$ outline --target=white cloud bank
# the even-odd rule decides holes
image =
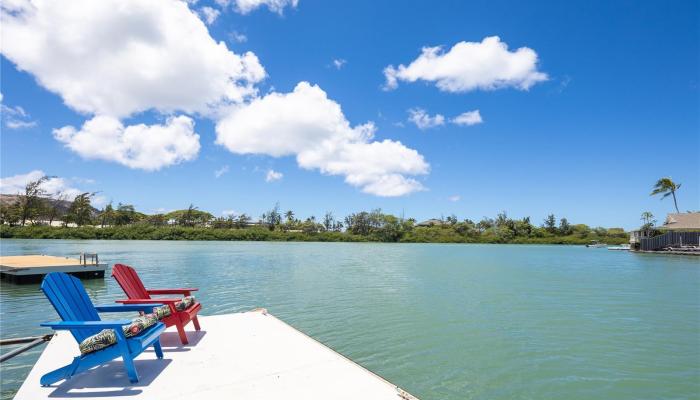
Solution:
[[[33,74],[41,86],[60,95],[68,106],[80,112],[122,117],[153,109],[163,112],[207,113],[214,106],[228,102],[238,102],[255,93],[253,84],[265,78],[265,71],[253,52],[238,55],[227,49],[224,42],[216,42],[209,34],[205,25],[184,2],[171,0],[99,0],[78,0],[62,2],[37,0],[6,2],[2,6],[2,53],[20,69]]]
[[[323,174],[344,176],[347,183],[360,188],[364,192],[380,196],[400,196],[424,189],[421,183],[409,176],[427,174],[430,166],[418,152],[392,140],[374,141],[373,137],[376,129],[372,123],[352,127],[344,115],[339,104],[329,98],[322,89],[307,82],[300,82],[291,93],[272,93],[235,108],[216,125],[217,143],[238,154],[264,154],[275,157],[295,155],[299,166],[306,169],[319,169]]]
[[[506,43],[502,42],[498,36],[485,37],[481,42],[459,42],[446,52],[440,47],[423,47],[421,55],[407,66],[402,64],[397,67],[390,65],[383,70],[386,79],[385,90],[395,89],[400,81],[413,82],[420,80],[434,82],[440,90],[448,92],[465,92],[479,89],[490,90],[511,87],[522,90],[527,90],[536,83],[548,80],[548,75],[537,70],[538,58],[536,51],[526,47],[522,47],[514,51],[509,51]]]
[[[171,117],[163,124],[146,125],[140,124],[125,127],[117,118],[102,116],[97,116],[85,122],[79,130],[72,126],[67,126],[53,131],[54,137],[82,157],[88,159],[99,159],[116,162],[131,168],[137,168],[151,171],[158,170],[164,167],[191,160],[196,157],[200,148],[199,135],[194,132],[194,121],[186,116]]]
[[[204,23],[184,2],[173,0],[79,0],[60,2],[45,0],[26,1],[17,0],[1,4],[2,54],[16,64],[17,68],[33,74],[40,85],[62,97],[66,105],[79,112],[94,115],[79,132],[71,126],[55,130],[55,137],[83,157],[114,161],[132,168],[154,170],[183,161],[195,159],[199,147],[198,136],[192,130],[192,120],[185,116],[171,118],[166,125],[137,125],[125,127],[118,120],[150,109],[169,115],[178,111],[212,116],[220,106],[239,103],[256,94],[255,84],[265,78],[266,72],[253,52],[237,55],[229,50],[223,42],[216,42],[210,35]],[[216,10],[204,7],[201,11],[208,23],[212,23],[218,14]]]
[[[444,125],[445,119],[443,115],[437,114],[431,117],[424,109],[418,108],[413,108],[408,110],[409,115],[408,120],[416,125],[419,129],[423,130],[439,126]]]
[[[54,130],[54,137],[83,158],[112,161],[128,167],[151,171],[196,158],[200,145],[192,119],[183,113],[217,120],[217,142],[237,154],[266,154],[274,157],[294,155],[301,168],[318,170],[325,174],[344,176],[346,182],[368,193],[384,196],[398,196],[424,189],[414,176],[428,173],[429,165],[418,152],[392,140],[373,141],[375,127],[371,123],[351,127],[337,103],[329,99],[321,88],[302,82],[290,94],[271,93],[260,98],[255,85],[266,77],[266,72],[254,53],[236,54],[210,36],[205,23],[187,3],[175,0],[77,0],[61,2],[46,0],[12,0],[1,4],[2,54],[20,69],[34,75],[39,85],[61,96],[66,106],[89,116],[81,128],[67,126]],[[242,14],[263,6],[280,15],[286,7],[297,7],[298,0],[219,0],[220,5],[232,4]],[[145,111],[153,111],[170,116],[164,124],[125,126],[122,120]]]
[[[462,126],[470,126],[483,123],[483,119],[482,118],[479,110],[475,110],[471,111],[468,111],[461,114],[454,118],[449,121],[454,124]]]

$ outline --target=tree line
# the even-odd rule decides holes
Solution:
[[[511,218],[504,210],[493,218],[485,217],[477,221],[452,215],[433,220],[428,223],[418,223],[415,219],[394,216],[379,209],[356,212],[339,219],[330,211],[319,218],[312,216],[300,220],[293,210],[282,210],[278,203],[255,219],[246,213],[217,217],[190,204],[187,208],[166,213],[146,214],[137,211],[133,205],[120,203],[113,207],[111,203],[99,210],[91,204],[96,193],[87,192],[78,194],[70,201],[61,194],[50,195],[42,187],[49,178],[43,177],[35,181],[29,182],[15,203],[0,205],[0,220],[3,230],[3,237],[15,237],[37,235],[44,237],[101,237],[162,238],[180,235],[188,239],[199,237],[212,238],[251,240],[303,240],[306,236],[329,240],[363,240],[387,242],[465,242],[512,243],[582,243],[594,240],[621,243],[628,237],[623,229],[617,228],[590,227],[584,224],[572,224],[564,217],[558,218],[551,213],[539,224],[533,223],[529,217]],[[211,233],[212,230],[246,230],[250,233]],[[57,223],[65,230],[52,233],[46,230]],[[12,230],[13,227],[38,228],[33,230]],[[77,233],[68,230],[82,227],[87,228]],[[176,228],[176,233],[169,231]]]

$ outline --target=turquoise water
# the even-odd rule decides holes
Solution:
[[[700,258],[677,256],[642,255],[580,247],[554,246],[319,243],[2,240],[2,255],[41,254],[74,256],[81,251],[96,252],[107,263],[123,262],[135,267],[149,287],[197,286],[205,315],[238,312],[260,306],[422,399],[687,399],[700,397]],[[0,287],[0,334],[3,338],[45,333],[37,323],[57,318],[36,285],[20,286],[4,283]],[[12,397],[44,346],[2,365],[2,398]],[[107,303],[123,295],[111,278],[84,282],[95,303]]]

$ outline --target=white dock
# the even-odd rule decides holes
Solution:
[[[315,399],[416,400],[413,396],[262,310],[243,313],[200,317],[202,330],[198,332],[187,326],[190,345],[181,345],[173,327],[160,336],[165,358],[158,361],[152,349],[144,352],[134,361],[140,377],[139,383],[131,384],[125,374],[121,358],[49,387],[41,387],[38,380],[44,373],[67,364],[79,353],[77,344],[69,332],[60,332],[49,343],[16,395],[15,400],[30,400],[74,398],[89,399],[119,398],[124,399],[202,399],[311,400]]]
[[[83,278],[103,278],[108,265],[99,263],[96,257],[89,261],[85,259],[77,259],[65,257],[59,257],[43,255],[22,255],[20,256],[0,256],[0,277],[14,282],[21,283],[39,282],[47,274],[51,272],[61,272],[68,273]]]

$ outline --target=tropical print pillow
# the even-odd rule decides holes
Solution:
[[[186,296],[179,302],[175,303],[175,307],[178,311],[182,311],[188,308],[193,304],[195,303],[195,297],[193,296]]]
[[[153,314],[155,314],[159,321],[171,315],[170,306],[166,304],[158,307],[154,307],[153,310]]]
[[[195,296],[186,296],[180,301],[175,303],[175,309],[178,311],[182,311],[188,308],[195,303]],[[153,308],[153,312],[159,320],[161,320],[171,315],[171,310],[168,304]]]
[[[79,346],[81,354],[83,355],[103,349],[116,343],[117,341],[116,333],[111,329],[104,329],[98,333],[87,338],[82,341]],[[131,323],[122,327],[125,336],[128,338],[136,335],[158,322],[158,319],[155,314],[146,314],[133,319]]]

